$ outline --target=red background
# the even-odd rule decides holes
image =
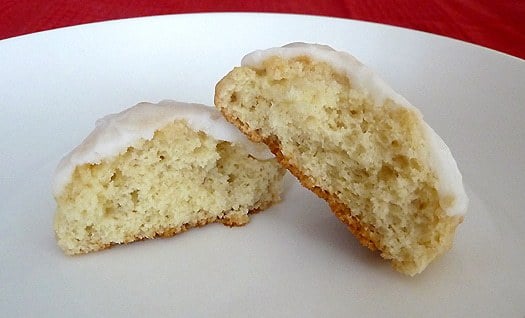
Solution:
[[[0,5],[0,39],[61,27],[92,22],[123,18],[178,13],[209,12],[272,12],[309,14],[347,18],[390,24],[447,36],[477,44],[520,57],[525,59],[525,0],[496,1],[492,0],[403,0],[360,0],[322,0],[316,1],[226,0],[207,1],[187,0],[135,0],[97,1],[63,0],[48,1],[40,0],[1,0]]]

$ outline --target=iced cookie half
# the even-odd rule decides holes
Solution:
[[[409,275],[420,273],[433,260],[451,247],[457,226],[462,222],[468,203],[460,172],[450,150],[436,133],[423,119],[421,112],[384,82],[381,78],[351,55],[323,45],[298,43],[254,52],[244,57],[240,67],[236,67],[216,85],[215,104],[225,117],[255,142],[264,142],[276,156],[282,165],[295,175],[303,185],[327,201],[335,214],[365,246],[373,250],[379,250],[382,257],[391,261],[394,268]]]
[[[106,248],[115,245],[148,238],[172,236],[189,228],[219,221],[229,226],[249,223],[249,214],[266,208],[280,200],[284,170],[263,146],[252,143],[234,127],[227,123],[216,109],[203,105],[164,101],[158,104],[142,103],[117,114],[109,115],[97,121],[95,129],[83,142],[63,159],[57,168],[53,182],[53,192],[57,204],[54,227],[58,244],[66,254],[81,254]]]

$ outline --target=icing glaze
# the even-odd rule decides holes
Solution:
[[[141,139],[151,140],[155,131],[176,120],[185,120],[190,127],[196,131],[202,131],[216,139],[243,145],[254,157],[265,159],[273,157],[269,151],[262,145],[253,143],[232,125],[228,123],[216,109],[205,105],[184,103],[166,100],[157,104],[147,103],[140,103],[119,113],[108,115],[96,121],[95,129],[86,137],[84,141],[63,158],[57,166],[53,180],[53,194],[57,197],[70,180],[76,166],[88,163],[99,164],[102,160],[116,156]]]

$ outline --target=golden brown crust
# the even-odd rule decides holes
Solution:
[[[241,130],[249,139],[255,142],[261,142],[265,143],[276,157],[279,163],[289,170],[300,182],[304,186],[326,201],[329,205],[333,213],[343,222],[362,245],[373,251],[378,250],[371,236],[373,233],[373,229],[369,229],[366,225],[362,224],[359,219],[352,215],[350,209],[345,205],[335,196],[315,185],[311,179],[307,176],[298,168],[290,162],[290,160],[283,155],[280,149],[280,142],[276,136],[265,138],[254,131],[251,131],[249,127],[237,118],[228,113],[226,109],[219,106],[218,107],[226,119]],[[215,100],[215,105],[218,105],[219,101],[216,95]]]
[[[96,247],[71,253],[69,250],[63,250],[68,255],[78,255],[110,248],[116,245],[126,244],[147,239],[162,238],[169,238],[186,231],[192,228],[201,227],[211,223],[221,223],[226,226],[232,227],[237,226],[243,226],[250,222],[249,214],[254,214],[272,205],[270,202],[267,206],[259,207],[253,209],[248,212],[248,214],[237,214],[233,213],[227,214],[222,217],[215,217],[211,216],[207,218],[185,224],[179,227],[160,229],[154,232],[150,235],[142,236],[129,236],[124,239],[123,242],[115,243],[104,243],[100,242]]]
[[[289,159],[284,156],[280,150],[279,143],[275,137],[270,139],[264,140],[264,143],[268,145],[270,149],[275,155],[278,161],[290,171],[300,182],[303,186],[314,192],[319,197],[325,200],[329,205],[334,214],[343,222],[360,242],[363,245],[374,251],[377,249],[376,246],[369,236],[370,231],[366,227],[362,225],[356,217],[352,216],[349,208],[347,207],[335,196],[315,185],[312,180],[299,169],[289,161]]]

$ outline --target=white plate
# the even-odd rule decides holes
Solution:
[[[202,14],[133,19],[79,26],[0,41],[0,258],[0,316],[12,317],[49,316],[101,317],[162,315],[186,317],[244,317],[249,316],[328,317],[349,316],[522,317],[525,313],[525,121],[525,61],[462,42],[410,30],[348,20],[304,16],[261,14]],[[294,41],[318,42],[351,52],[386,78],[392,86],[421,108],[428,121],[450,146],[460,166],[471,202],[465,222],[459,227],[454,248],[414,279],[395,272],[377,255],[360,246],[320,199],[289,180],[284,202],[254,216],[249,225],[233,229],[213,224],[172,238],[145,241],[79,257],[65,257],[56,246],[51,224],[55,205],[49,188],[53,170],[61,156],[81,141],[93,127],[95,119],[143,101],[158,101],[166,98],[212,104],[214,84],[250,50],[277,46]]]

